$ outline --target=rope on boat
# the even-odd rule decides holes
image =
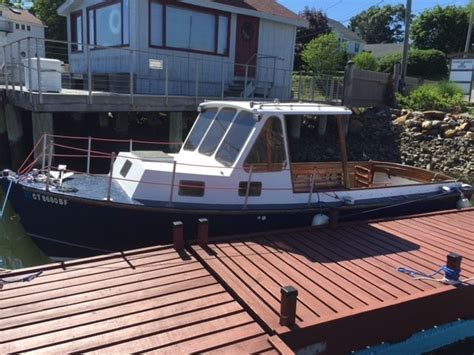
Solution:
[[[79,244],[63,241],[52,238],[46,237],[41,236],[29,233],[28,235],[34,238],[45,240],[51,242],[65,245],[78,248],[90,250],[98,252],[107,253],[113,253],[114,251],[106,249],[98,248]]]
[[[13,180],[10,179],[6,194],[5,195],[3,203],[2,208],[0,211],[0,222],[3,218],[3,216],[5,212],[8,200],[11,191],[12,183],[13,185]]]
[[[396,269],[397,271],[408,275],[412,277],[416,280],[422,280],[438,282],[454,285],[461,285],[459,284],[474,286],[469,282],[474,280],[474,277],[461,280],[460,277],[461,270],[455,270],[451,268],[446,265],[442,266],[436,271],[431,274],[428,274],[414,270],[403,267],[399,267]],[[435,278],[436,275],[445,273],[443,278]]]
[[[26,276],[12,277],[6,278],[8,279],[2,278],[0,278],[0,289],[3,285],[7,284],[23,282],[29,282],[40,276],[43,272],[44,271],[40,271]]]

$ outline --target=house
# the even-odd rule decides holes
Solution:
[[[403,50],[403,43],[383,43],[379,44],[368,44],[364,47],[364,51],[366,51],[371,53],[375,56],[373,57],[379,58],[392,54],[402,54]]]
[[[4,54],[5,54],[17,61],[19,54],[22,58],[26,58],[29,53],[32,57],[36,55],[36,44],[30,41],[30,50],[29,52],[26,38],[31,37],[43,39],[45,35],[45,26],[39,19],[26,10],[13,8],[4,5],[0,5],[0,46],[4,46],[21,40],[19,51],[16,46],[14,51],[7,51],[7,53],[0,51],[1,62],[4,63]],[[44,56],[44,44],[41,40],[38,46],[39,48],[40,56]]]
[[[58,8],[58,14],[68,18],[69,62],[71,72],[85,74],[90,70],[94,76],[102,75],[102,83],[110,88],[120,82],[126,91],[130,91],[132,84],[134,92],[140,94],[197,96],[204,97],[237,96],[255,96],[289,98],[290,94],[296,32],[297,27],[307,25],[304,20],[274,0],[110,0],[106,1],[90,0],[67,0]],[[133,76],[133,84],[125,78]]]
[[[346,27],[341,23],[337,21],[332,19],[328,19],[328,25],[333,33],[334,33],[338,36],[340,40],[347,43],[347,53],[353,56],[363,51],[366,44],[364,40],[357,35],[357,34]]]

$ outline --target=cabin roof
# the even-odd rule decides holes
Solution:
[[[342,106],[336,106],[312,103],[297,103],[291,102],[287,103],[240,101],[209,101],[201,104],[200,107],[217,106],[234,107],[238,109],[243,109],[252,111],[257,114],[274,113],[278,113],[286,115],[351,115],[352,111],[346,107]]]

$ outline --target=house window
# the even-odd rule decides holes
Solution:
[[[280,171],[286,166],[286,156],[282,125],[281,120],[277,117],[273,116],[267,120],[244,163],[244,168],[248,171],[252,165],[253,171],[263,172]]]
[[[88,20],[88,43],[93,45],[104,46],[120,46],[129,44],[129,0],[122,0],[120,1],[111,1],[88,8],[87,14]]]
[[[26,27],[23,23],[21,26],[22,31],[23,30],[27,29],[26,28]]]
[[[358,53],[360,49],[360,44],[356,42],[354,48],[355,53]]]
[[[15,28],[19,30],[20,28],[20,26],[17,22],[15,25]]]
[[[83,49],[83,20],[82,11],[80,11],[71,14],[71,33],[72,51],[82,51]]]
[[[31,31],[31,27],[29,24],[27,27],[27,31]]]
[[[150,46],[155,47],[161,47],[189,51],[193,51],[221,55],[228,55],[229,49],[228,38],[230,22],[230,18],[228,14],[224,13],[180,5],[174,4],[168,4],[159,0],[150,0],[150,9],[149,13],[150,29]]]

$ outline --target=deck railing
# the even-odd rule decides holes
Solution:
[[[271,99],[277,98],[287,100],[301,95],[292,95],[292,64],[277,56],[259,54],[254,65],[247,63],[236,63],[229,57],[212,57],[208,55],[198,55],[188,56],[158,49],[142,50],[120,47],[108,47],[30,37],[18,40],[3,46],[4,62],[4,84],[9,93],[28,96],[32,103],[34,95],[38,95],[38,102],[43,104],[43,95],[50,93],[50,81],[60,79],[58,91],[87,96],[89,103],[93,103],[94,96],[107,94],[122,95],[133,105],[137,95],[155,95],[165,97],[166,101],[172,96],[183,96],[195,98],[196,103],[204,98],[222,99],[231,98],[250,99],[248,98]],[[56,59],[62,62],[59,69],[51,67],[51,63],[42,59]]]

